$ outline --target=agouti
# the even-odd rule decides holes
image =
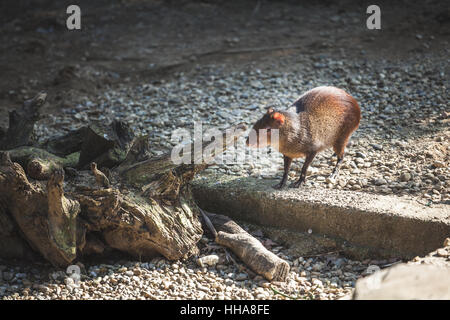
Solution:
[[[359,106],[356,100],[343,90],[335,87],[326,86],[315,88],[303,94],[291,107],[284,111],[279,111],[269,108],[267,113],[252,126],[257,138],[251,139],[247,138],[247,146],[254,147],[263,147],[269,144],[284,155],[284,174],[280,183],[273,187],[277,189],[283,188],[286,184],[290,167],[293,159],[301,157],[305,157],[300,177],[291,187],[298,187],[305,182],[307,170],[317,153],[325,149],[332,147],[337,157],[337,163],[329,178],[334,179],[337,175],[344,156],[345,148],[351,135],[359,126],[361,115]],[[278,129],[278,144],[270,139],[274,129]],[[261,137],[259,129],[267,129],[267,137]]]

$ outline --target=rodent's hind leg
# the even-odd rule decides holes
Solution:
[[[286,185],[286,182],[283,182],[283,180],[278,183],[272,186],[272,188],[279,190],[283,189]]]
[[[336,165],[333,170],[329,177],[329,178],[334,180],[339,174],[339,170],[343,160],[343,156],[339,157],[338,157]]]
[[[342,163],[345,151],[345,147],[347,146],[348,142],[348,137],[346,137],[346,138],[338,140],[333,147],[334,152],[337,156],[337,162],[335,167],[329,177],[329,179],[335,180],[337,176],[338,176],[340,167]]]
[[[292,183],[291,183],[289,187],[292,188],[297,188],[301,186],[301,185],[305,183],[306,178],[301,176],[296,182]]]
[[[304,184],[306,180],[306,176],[307,170],[309,166],[312,162],[317,153],[318,152],[311,152],[306,156],[301,172],[300,178],[295,182],[290,185],[291,188],[297,188]]]
[[[288,178],[288,174],[291,166],[292,160],[292,158],[285,156],[284,157],[284,172],[281,182],[273,186],[274,189],[282,189],[286,184]]]

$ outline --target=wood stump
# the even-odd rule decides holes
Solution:
[[[173,164],[169,153],[154,157],[150,157],[150,147],[147,137],[136,137],[128,125],[118,120],[108,124],[92,124],[59,137],[52,137],[42,145],[36,145],[32,138],[32,128],[39,117],[39,108],[45,103],[46,93],[40,93],[34,98],[25,102],[22,108],[10,113],[10,125],[0,138],[0,186],[0,243],[8,242],[9,246],[0,245],[0,256],[7,258],[31,258],[39,254],[55,266],[66,266],[86,255],[93,254],[100,255],[111,250],[118,250],[138,259],[146,259],[161,255],[170,260],[186,259],[199,253],[197,244],[203,234],[200,211],[193,198],[189,183],[197,173],[206,168],[211,159],[206,158],[196,164]],[[213,223],[220,231],[224,228],[229,231],[231,224],[236,236],[220,232],[215,241],[230,248],[255,271],[269,279],[284,280],[289,269],[287,264],[263,247],[260,243],[229,220],[222,222],[216,217]],[[203,144],[203,149],[214,150],[209,156],[213,158],[235,142],[245,129],[245,125],[239,125],[223,133],[223,139]]]

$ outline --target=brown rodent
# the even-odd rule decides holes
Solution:
[[[251,140],[247,137],[247,146],[256,147],[272,146],[284,155],[284,174],[280,183],[273,187],[278,189],[283,188],[286,184],[290,167],[293,159],[301,157],[305,157],[300,177],[291,187],[298,187],[305,182],[307,169],[318,152],[328,148],[332,147],[337,156],[337,163],[330,177],[335,178],[339,171],[339,167],[342,162],[346,146],[352,133],[358,128],[361,116],[360,109],[356,100],[343,90],[335,87],[324,86],[315,88],[305,93],[288,109],[284,111],[279,111],[269,108],[267,113],[253,125],[256,135],[255,143],[250,146]],[[278,145],[271,141],[271,133],[272,129],[278,129],[279,138]],[[261,138],[259,129],[267,129],[267,139]]]

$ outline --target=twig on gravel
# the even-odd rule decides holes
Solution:
[[[400,260],[399,261],[395,261],[395,262],[382,265],[381,268],[385,268],[398,264],[403,262]]]
[[[294,300],[299,300],[302,298],[298,297],[293,297],[278,291],[274,288],[271,285],[270,288],[275,294],[278,294],[287,298]]]
[[[214,238],[214,240],[217,236],[217,231],[204,211],[200,208],[199,209],[202,215],[205,222],[205,223],[212,234]]]
[[[261,2],[262,1],[258,0],[256,5],[254,9],[253,10],[251,15],[254,16],[259,10],[261,6]]]
[[[321,253],[322,254],[308,255],[302,257],[304,258],[308,258],[317,257],[330,255],[334,254],[338,254],[341,252],[339,251],[331,251],[333,252]]]

